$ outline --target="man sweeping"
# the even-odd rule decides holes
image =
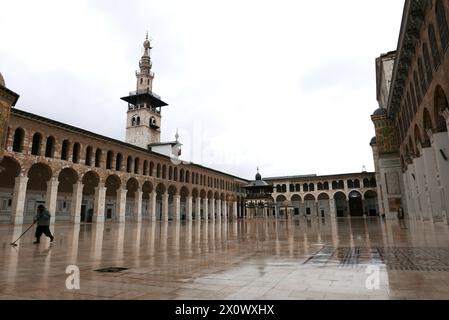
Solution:
[[[40,243],[40,238],[43,232],[47,237],[51,238],[50,239],[50,242],[53,242],[54,238],[50,231],[49,227],[50,223],[51,215],[44,205],[39,205],[37,209],[37,214],[34,220],[35,224],[37,221],[37,226],[35,234],[36,240],[32,243],[36,244]]]

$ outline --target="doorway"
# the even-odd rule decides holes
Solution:
[[[354,191],[350,193],[349,198],[349,203],[350,215],[353,217],[359,217],[363,216],[363,206],[362,197],[360,193],[356,191]]]

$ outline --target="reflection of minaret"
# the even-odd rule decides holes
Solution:
[[[137,146],[143,148],[147,149],[149,144],[160,143],[161,108],[168,105],[161,98],[153,92],[152,87],[154,75],[151,71],[152,65],[150,55],[151,45],[147,34],[146,39],[143,44],[144,52],[139,63],[140,71],[136,73],[137,83],[135,92],[130,92],[129,96],[120,98],[128,103],[127,121],[126,130],[126,142]]]

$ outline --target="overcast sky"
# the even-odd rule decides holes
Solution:
[[[364,164],[370,172],[374,167],[369,141],[375,135],[370,116],[377,107],[375,84],[375,58],[381,54],[396,49],[404,0],[250,1],[246,0],[206,1],[193,0],[185,1],[160,0],[124,1],[99,0],[48,1],[1,0],[0,17],[0,69],[9,88],[21,95],[17,108],[124,141],[127,104],[119,99],[135,89],[135,76],[146,30],[152,39],[152,58],[155,77],[153,88],[170,106],[162,110],[162,141],[173,140],[175,132],[179,129],[185,159],[246,178],[253,178],[258,165],[263,176],[360,172]]]

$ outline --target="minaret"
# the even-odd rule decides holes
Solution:
[[[148,145],[156,143],[160,143],[161,108],[168,105],[168,104],[161,100],[161,97],[155,94],[152,89],[154,74],[151,72],[152,64],[150,56],[151,44],[147,33],[146,38],[143,44],[144,52],[139,63],[140,71],[136,72],[137,83],[136,86],[136,91],[129,93],[129,96],[120,98],[128,103],[126,134],[126,142],[148,150]]]
[[[5,148],[7,136],[7,130],[10,116],[11,108],[15,105],[19,98],[19,95],[7,88],[3,77],[0,72],[0,162],[1,164]],[[0,166],[0,172],[2,169]]]

